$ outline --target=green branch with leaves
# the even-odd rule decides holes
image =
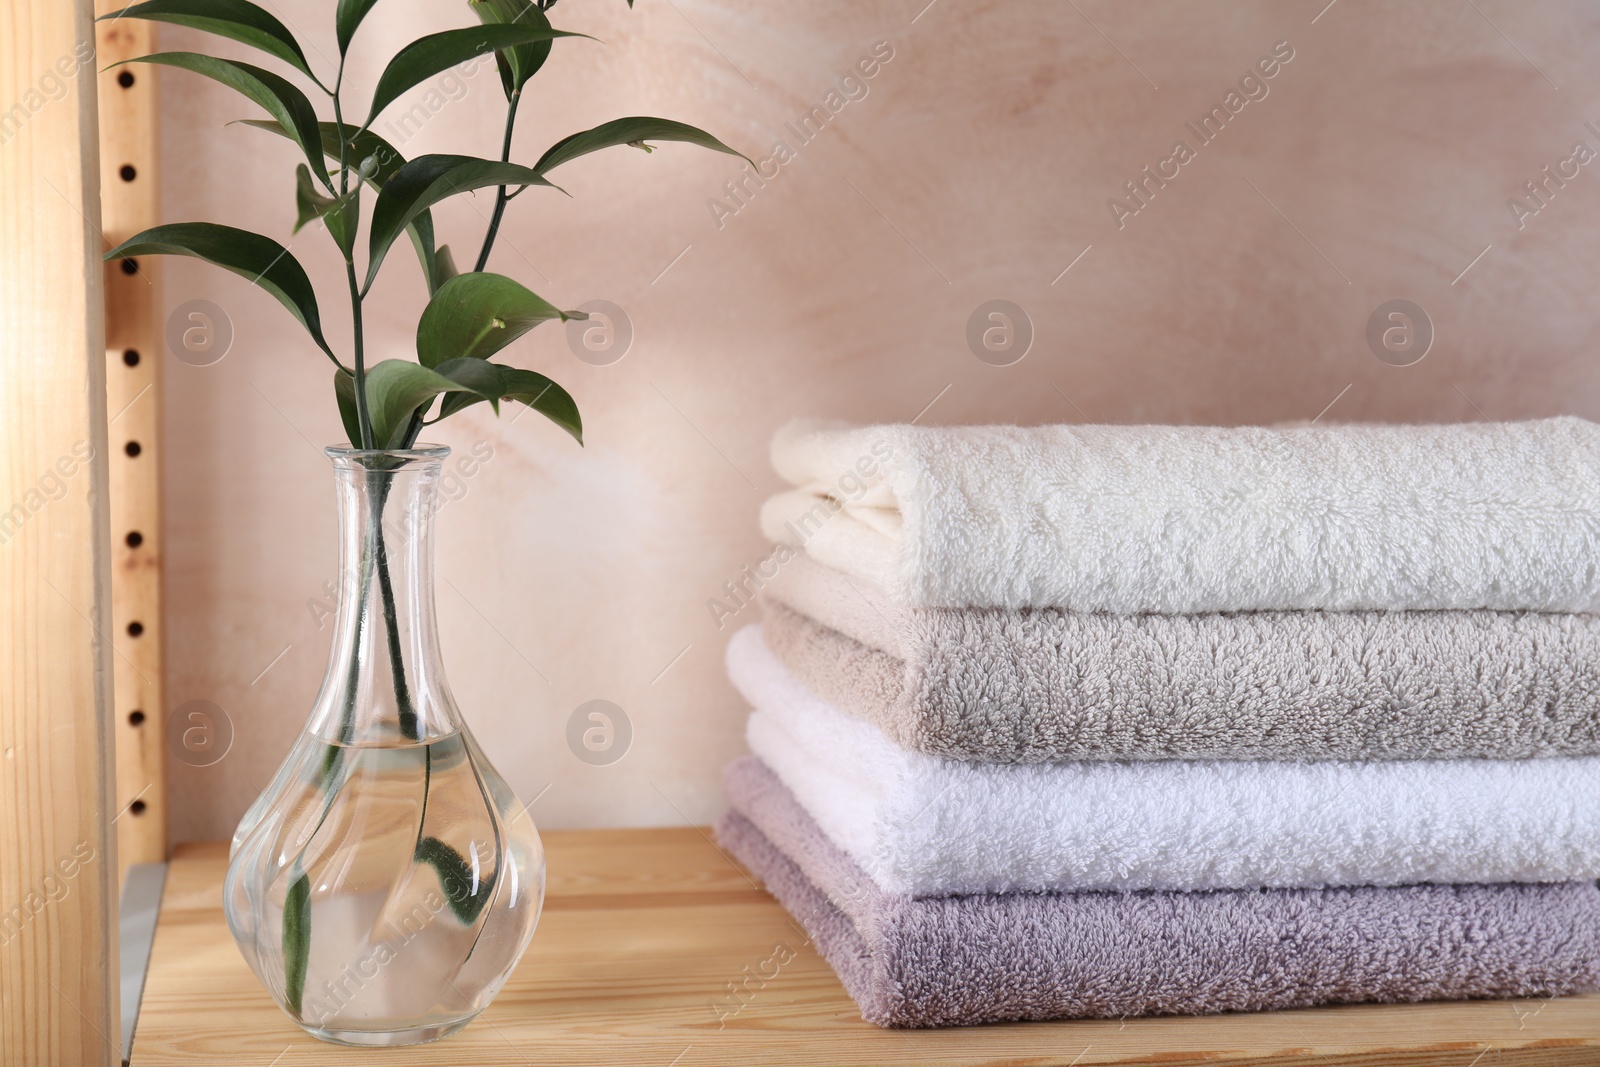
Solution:
[[[296,230],[320,220],[344,261],[353,326],[347,363],[323,334],[318,299],[306,271],[284,246],[266,236],[210,222],[157,225],[107,252],[106,260],[161,254],[194,256],[245,277],[280,301],[335,366],[335,396],[346,433],[356,449],[401,450],[413,447],[422,429],[484,400],[497,412],[503,399],[531,406],[582,443],[582,421],[571,394],[546,376],[489,359],[541,321],[587,317],[557,308],[512,278],[485,271],[510,200],[532,187],[556,188],[546,176],[554,167],[603,148],[628,145],[650,150],[649,141],[682,141],[733,155],[742,155],[695,126],[655,117],[624,117],[572,135],[551,146],[531,167],[511,162],[512,142],[521,97],[560,39],[588,36],[552,28],[546,13],[555,0],[468,0],[480,23],[420,37],[393,55],[377,80],[364,120],[346,119],[345,61],[356,32],[378,0],[339,0],[334,19],[340,59],[330,84],[313,70],[300,43],[282,21],[250,0],[149,0],[102,17],[148,19],[199,30],[245,44],[280,62],[330,100],[333,120],[321,120],[307,93],[284,76],[253,65],[192,52],[162,52],[127,61],[180,68],[226,84],[269,115],[242,123],[289,139],[305,157],[295,173]],[[370,128],[386,107],[429,78],[493,51],[507,104],[499,159],[431,153],[408,161]],[[389,359],[367,365],[362,307],[390,250],[404,233],[419,258],[428,298],[416,332],[417,360]],[[437,246],[430,208],[452,197],[493,187],[496,204],[471,272],[458,273],[449,246]],[[371,191],[364,270],[356,266],[364,190]]]

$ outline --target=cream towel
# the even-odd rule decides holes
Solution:
[[[1049,890],[1250,888],[1585,880],[1600,877],[1600,756],[1511,761],[1292,762],[1184,761],[993,765],[943,760],[899,748],[874,726],[840,712],[805,691],[766,649],[757,626],[736,633],[727,653],[730,676],[755,709],[746,730],[750,747],[781,779],[827,835],[887,891],[914,896]]]
[[[913,608],[896,605],[875,586],[799,554],[764,588],[765,636],[773,651],[807,688],[845,712],[870,720],[905,747],[943,757],[1000,763],[1093,759],[1370,759],[1587,755],[1600,754],[1600,615],[1481,611],[1216,613],[1169,616],[1030,610]]]
[[[765,532],[851,574],[874,581],[900,604],[945,607],[1059,607],[1080,611],[1184,613],[1253,610],[1470,609],[1600,611],[1600,427],[1579,418],[1562,417],[1529,422],[1415,426],[1351,425],[1284,429],[1144,426],[950,427],[882,426],[852,430],[801,422],[778,432],[771,447],[774,467],[795,488],[767,500],[761,515]]]

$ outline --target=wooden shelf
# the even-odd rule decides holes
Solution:
[[[179,846],[169,871],[132,1058],[132,1067],[229,1064],[287,1067],[430,1065],[638,1064],[659,1067],[777,1064],[1055,1064],[1200,1063],[1383,1065],[1593,1064],[1600,1061],[1600,995],[1533,1001],[1344,1007],[1253,1015],[1022,1024],[936,1031],[888,1032],[864,1023],[836,979],[787,914],[697,829],[548,832],[549,887],[545,913],[525,960],[493,1006],[461,1034],[434,1045],[390,1051],[343,1049],[308,1038],[277,1009],[245,966],[226,927],[220,903],[227,851],[219,844]],[[791,958],[739,1008],[729,985],[762,970],[779,945],[794,950]]]

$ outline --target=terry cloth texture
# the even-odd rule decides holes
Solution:
[[[802,548],[819,561],[876,582],[899,604],[936,607],[1058,607],[1078,611],[1189,613],[1214,611],[1462,609],[1600,611],[1600,426],[1572,416],[1525,422],[1416,426],[1352,425],[1298,428],[1117,426],[955,427],[881,426],[851,430],[800,422],[777,433],[772,445],[773,466],[794,487],[762,507],[766,534]]]
[[[825,832],[886,890],[916,896],[987,892],[1099,889],[1192,889],[1479,882],[1552,882],[1600,878],[1600,757],[1560,757],[1537,760],[1437,760],[1366,762],[1212,761],[1084,762],[1004,765],[952,761],[905,750],[874,725],[839,711],[806,690],[767,649],[756,626],[736,633],[728,649],[729,676],[755,709],[746,728],[749,745],[781,778]]]
[[[1474,611],[1214,613],[1176,616],[1087,614],[1050,609],[924,609],[896,606],[874,586],[799,555],[764,590],[764,634],[774,653],[808,689],[844,711],[875,724],[904,747],[954,760],[1034,762],[1095,759],[1319,759],[1507,758],[1600,754],[1600,615]]]
[[[1555,996],[1600,986],[1600,892],[1594,884],[1409,886],[1397,888],[979,895],[920,900],[883,892],[827,838],[771,772],[749,756],[727,768],[726,785],[732,808],[716,826],[719,840],[804,927],[869,1022],[892,1027],[944,1026],[1015,1020],[1266,1010],[1345,1002]]]

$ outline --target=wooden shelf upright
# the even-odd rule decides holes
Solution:
[[[165,355],[155,260],[106,264],[105,299],[109,489],[112,577],[112,625],[118,854],[120,875],[132,864],[166,860],[165,721],[161,601],[163,542],[161,523],[160,370]],[[124,19],[96,23],[100,145],[102,226],[107,248],[158,222],[156,68],[145,64],[106,69],[116,62],[154,51],[154,26],[146,20]],[[120,0],[96,0],[97,15],[126,6]]]

